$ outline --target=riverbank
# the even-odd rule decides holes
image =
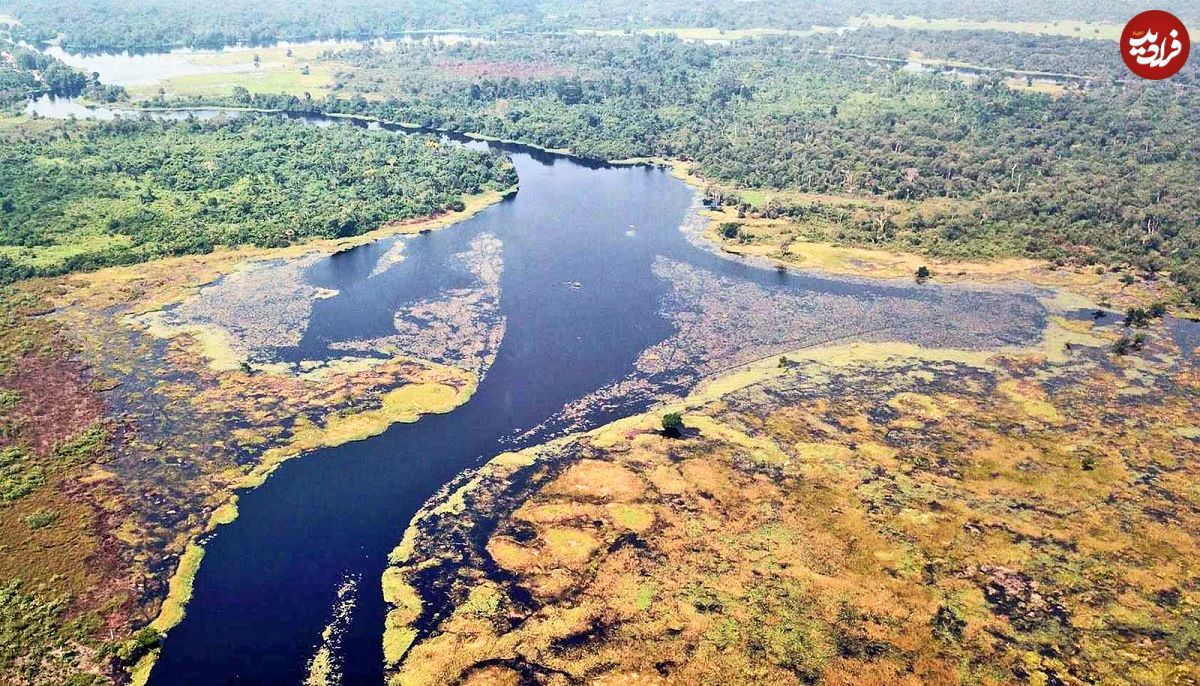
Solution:
[[[956,260],[906,252],[838,244],[818,239],[822,232],[809,230],[788,219],[769,219],[758,215],[742,216],[733,207],[707,209],[703,214],[709,221],[703,236],[724,251],[731,254],[769,259],[783,268],[796,268],[840,275],[892,279],[915,278],[922,266],[930,271],[928,279],[944,283],[962,283],[999,284],[1024,282],[1070,292],[1107,309],[1147,308],[1156,303],[1171,303],[1173,312],[1180,316],[1195,318],[1200,310],[1187,304],[1183,290],[1170,281],[1166,275],[1153,279],[1132,275],[1131,271],[1095,266],[1056,265],[1044,260],[1016,257],[997,258],[987,261]]]
[[[90,637],[147,624],[151,630],[91,652],[58,645],[44,653],[120,683],[131,663],[140,682],[300,683],[304,661],[349,683],[380,683],[383,661],[419,681],[579,678],[705,680],[704,668],[763,681],[900,679],[1089,682],[1137,635],[1130,682],[1176,671],[1175,656],[1192,648],[1185,555],[1194,547],[1166,527],[1189,528],[1191,468],[1162,457],[1186,452],[1197,432],[1190,410],[1195,374],[1180,367],[1196,337],[1148,313],[1125,328],[1096,306],[1124,304],[1013,283],[1030,265],[978,266],[922,262],[860,248],[922,249],[941,256],[1038,255],[1124,260],[1099,217],[1119,218],[1145,268],[1192,267],[1173,247],[1186,242],[1186,205],[1170,202],[1159,255],[1141,240],[1134,199],[1178,187],[1187,149],[1157,155],[1113,195],[1105,161],[1143,150],[1137,136],[1114,137],[1104,103],[968,88],[847,60],[786,59],[765,41],[715,48],[675,41],[525,38],[500,46],[345,54],[314,66],[273,51],[257,70],[231,57],[206,66],[247,71],[188,85],[201,101],[364,112],[529,138],[607,156],[673,149],[723,178],[830,190],[781,221],[763,189],[741,190],[745,216],[692,215],[700,201],[657,169],[629,170],[508,145],[522,165],[523,193],[457,231],[350,245],[228,261],[220,253],[42,284],[63,307],[37,320],[60,327],[77,360],[30,356],[18,370],[26,380],[66,369],[63,393],[22,386],[22,398],[83,410],[62,421],[72,440],[35,445],[43,464],[80,464],[62,501],[94,503],[91,521],[74,510],[23,509],[5,525],[44,550],[91,524],[106,546],[53,560],[102,610],[71,630]],[[280,186],[312,190],[307,199],[260,190],[276,173],[245,174],[244,192],[200,199],[203,212],[221,217],[258,197],[270,203],[251,230],[304,207],[274,227],[280,237],[348,183],[362,182],[370,199],[433,197],[404,187],[405,169],[353,153],[338,173]],[[423,520],[436,562],[388,570],[382,595],[355,591],[357,580],[379,578],[397,531],[435,490],[484,457],[627,416],[639,419],[600,436],[574,437],[516,461],[517,479],[481,480]],[[220,175],[221,166],[154,165],[175,183],[128,196],[126,213],[103,214],[92,200],[129,185],[100,181],[80,203],[118,260],[135,226],[159,227],[146,208],[171,209],[170,187]],[[950,211],[894,240],[886,213],[926,205],[878,198],[944,196]],[[359,197],[341,197],[315,228],[324,235],[374,225],[382,211],[347,218]],[[289,160],[294,171],[324,169],[343,145],[301,161],[296,144],[320,135],[310,130],[257,159]],[[1167,124],[1187,100],[1166,100],[1145,123],[1146,139],[1188,141]],[[412,128],[363,116],[270,111],[317,125],[348,118],[359,128]],[[37,606],[3,628],[24,640],[45,624]],[[653,408],[679,407],[686,430],[669,441]],[[943,145],[944,111],[968,116],[952,148]],[[475,135],[413,138],[423,153]],[[55,237],[10,246],[19,257],[62,242]],[[310,103],[300,93],[329,86],[344,98]],[[1150,532],[1108,561],[1101,546]],[[201,150],[129,159],[206,160]],[[1073,511],[1067,497],[1099,502],[1097,513]],[[33,412],[21,428],[35,438],[44,418]],[[191,111],[162,109],[149,117],[191,119]],[[1060,244],[1064,225],[1090,247]],[[1071,135],[1041,135],[1052,118]],[[1028,160],[1006,172],[988,159]],[[713,256],[725,247],[757,260]],[[499,510],[481,492],[503,490]],[[38,198],[37,178],[17,195]]]
[[[797,221],[785,217],[767,218],[769,206],[809,205],[852,214],[855,222],[877,216],[909,218],[943,211],[950,201],[939,199],[908,202],[867,197],[826,195],[783,190],[741,188],[698,176],[688,161],[663,157],[648,157],[602,160],[581,156],[568,149],[552,149],[523,142],[444,128],[427,129],[410,122],[390,121],[368,116],[336,113],[304,112],[238,107],[190,107],[146,107],[139,110],[161,114],[184,112],[249,112],[295,116],[320,116],[368,125],[381,125],[409,131],[437,133],[568,157],[586,163],[619,166],[659,166],[669,169],[672,175],[702,192],[737,198],[751,206],[743,212],[733,205],[709,207],[703,213],[710,223],[703,236],[728,253],[772,260],[779,266],[835,275],[875,278],[912,278],[921,266],[927,266],[940,282],[1012,283],[1022,281],[1071,292],[1107,308],[1147,307],[1160,302],[1169,303],[1180,317],[1200,318],[1200,308],[1188,304],[1183,291],[1166,277],[1150,279],[1129,268],[1053,264],[1044,260],[1013,256],[977,260],[948,258],[859,245],[857,241],[830,241],[838,227],[827,221]],[[725,231],[734,225],[735,234],[725,235]]]
[[[1155,600],[1167,588],[1183,588],[1187,558],[1198,542],[1150,511],[1181,521],[1193,518],[1188,484],[1196,477],[1194,461],[1161,458],[1196,450],[1192,428],[1200,419],[1188,397],[1199,387],[1195,350],[1180,349],[1166,325],[1153,326],[1146,347],[1125,358],[1110,352],[1120,326],[1053,319],[1039,344],[1030,348],[973,352],[862,344],[799,350],[753,363],[701,386],[687,400],[515,453],[504,454],[445,488],[412,520],[381,581],[390,610],[383,640],[392,684],[503,683],[531,673],[622,684],[649,673],[668,683],[735,678],[734,683],[793,683],[797,672],[833,685],[907,673],[927,684],[955,684],[963,673],[1087,684],[1100,674],[1118,684],[1142,683],[1153,674],[1196,675],[1189,640],[1195,598],[1165,605]],[[682,436],[664,436],[660,419],[670,412],[682,415]],[[1154,487],[1136,485],[1150,472],[1164,474]],[[1096,584],[1116,582],[1111,593],[1095,595]]]
[[[6,505],[2,544],[15,556],[4,572],[22,583],[24,608],[6,607],[6,618],[28,625],[42,621],[28,614],[41,607],[55,623],[40,631],[26,631],[22,649],[32,674],[74,674],[78,671],[113,676],[134,665],[111,657],[119,653],[136,659],[135,676],[145,680],[160,638],[136,649],[129,634],[141,624],[164,634],[182,619],[207,534],[237,517],[237,491],[258,486],[282,462],[310,450],[375,436],[395,422],[412,422],[429,413],[445,413],[467,401],[478,383],[474,372],[399,356],[354,360],[348,355],[336,364],[289,367],[254,364],[205,342],[231,340],[227,334],[207,335],[208,330],[172,331],[167,339],[154,336],[142,323],[147,315],[175,308],[248,265],[307,261],[371,243],[450,227],[514,195],[516,187],[465,198],[463,211],[391,224],[371,233],[344,239],[313,241],[280,249],[239,248],[22,283],[8,289],[19,303],[3,302],[5,349],[0,374],[4,389],[3,424],[17,427],[14,442],[31,444],[35,453],[19,455],[21,469],[39,461],[42,452],[56,460],[39,470],[31,492]],[[77,618],[59,624],[58,610]],[[66,604],[54,611],[47,597]]]
[[[928,268],[933,282],[995,285],[1027,283],[1069,293],[1080,299],[1079,308],[1091,305],[1113,309],[1148,308],[1157,303],[1168,304],[1177,317],[1200,320],[1200,306],[1188,304],[1185,291],[1163,274],[1151,279],[1127,267],[1091,265],[1054,264],[1045,260],[1015,256],[995,257],[985,260],[955,259],[829,240],[837,227],[826,222],[793,220],[784,215],[772,217],[766,211],[772,206],[784,208],[792,204],[829,207],[859,215],[900,216],[937,210],[945,200],[910,203],[865,198],[762,189],[746,189],[716,182],[697,175],[688,161],[656,157],[609,161],[615,165],[654,165],[669,169],[672,175],[704,194],[737,198],[750,205],[748,210],[735,204],[707,205],[700,213],[706,222],[701,237],[729,255],[767,260],[783,269],[795,269],[833,275],[878,279],[915,279],[920,267]]]
[[[405,377],[403,382],[378,395],[378,408],[331,412],[323,427],[316,421],[311,428],[293,433],[289,441],[268,446],[252,469],[227,483],[225,500],[216,505],[204,529],[194,534],[169,583],[169,592],[156,619],[149,626],[164,635],[182,620],[192,593],[193,581],[205,552],[202,544],[196,540],[237,519],[237,496],[232,493],[260,486],[283,462],[310,451],[362,440],[378,435],[397,422],[416,422],[425,414],[446,414],[471,399],[479,381],[476,375],[405,357],[397,357],[387,360],[343,361],[318,377],[328,387],[336,386],[346,377],[374,367],[384,367],[395,363],[420,365],[423,370]],[[368,234],[345,239],[314,241],[284,249],[270,250],[236,249],[215,258],[218,265],[206,265],[218,275],[207,281],[171,290],[173,299],[189,289],[200,289],[249,261],[293,260],[312,255],[329,255],[394,236],[419,234],[450,227],[517,193],[516,187],[505,191],[491,191],[466,198],[461,211],[423,219],[388,224]],[[189,331],[168,333],[169,337],[188,336],[201,343],[202,356],[210,365],[233,357],[225,345],[213,350],[212,341],[225,341],[222,337]],[[146,684],[159,652],[149,652],[131,670],[133,686]],[[286,367],[259,368],[259,374],[290,374]],[[154,306],[160,309],[173,303],[155,297]],[[238,367],[217,367],[228,374]],[[312,368],[302,375],[313,377]]]

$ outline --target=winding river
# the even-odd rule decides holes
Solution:
[[[300,684],[346,578],[359,580],[356,601],[340,643],[343,684],[382,683],[382,634],[386,609],[378,586],[388,552],[397,544],[412,515],[440,486],[499,452],[540,441],[559,430],[591,427],[650,407],[657,393],[681,393],[722,362],[715,353],[736,336],[761,339],[765,355],[829,341],[862,338],[974,349],[1032,342],[1039,337],[1046,312],[1030,293],[904,283],[856,281],[774,269],[716,254],[680,230],[695,224],[696,196],[691,188],[657,167],[611,167],[514,146],[499,146],[513,157],[521,182],[518,194],[451,228],[405,239],[385,239],[321,259],[306,270],[306,280],[337,295],[317,301],[298,350],[278,353],[312,359],[329,354],[330,345],[386,334],[395,311],[457,285],[453,270],[440,268],[482,235],[498,239],[503,257],[498,308],[507,325],[495,359],[471,400],[453,412],[394,426],[376,438],[311,453],[283,465],[262,487],[240,494],[240,518],[210,535],[185,620],[170,632],[150,684]],[[592,394],[635,377],[652,393],[611,393],[568,422],[563,409]],[[652,372],[640,371],[647,350],[676,339],[672,354]],[[34,106],[45,116],[85,115],[73,103],[45,100]],[[396,240],[405,240],[403,261],[379,271],[380,262]]]

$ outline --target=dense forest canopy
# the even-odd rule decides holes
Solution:
[[[1100,82],[1056,96],[1010,88],[998,74],[965,82],[936,75],[908,73],[894,65],[825,54],[823,39],[738,41],[730,45],[709,45],[666,38],[540,36],[475,45],[403,47],[390,52],[369,48],[335,57],[344,67],[332,97],[319,101],[241,93],[234,104],[356,113],[519,140],[605,159],[656,156],[690,160],[702,176],[737,187],[790,189],[813,193],[898,200],[920,205],[925,211],[907,218],[885,216],[857,222],[840,215],[826,217],[839,238],[943,255],[966,256],[1029,255],[1058,260],[1135,266],[1148,273],[1168,271],[1200,297],[1200,201],[1193,190],[1200,184],[1200,95],[1178,84]],[[860,50],[898,50],[892,31],[861,32],[853,39]],[[829,214],[828,207],[776,207],[773,212]]]
[[[621,29],[672,26],[732,28],[763,27],[803,29],[816,25],[838,26],[863,13],[1019,21],[1049,21],[1084,18],[1093,21],[1123,22],[1150,5],[1137,0],[980,0],[967,5],[958,0],[758,0],[747,3],[716,0],[609,0],[583,3],[558,0],[357,0],[352,3],[321,0],[227,0],[211,3],[188,0],[0,0],[0,12],[21,20],[14,34],[35,43],[50,40],[62,34],[63,45],[71,49],[144,48],[180,45],[210,46],[292,39],[387,36],[406,31],[458,29],[538,31],[589,28]],[[1153,6],[1192,16],[1197,9],[1185,0],[1166,0]]]
[[[916,210],[868,217],[820,203],[775,203],[769,211],[825,227],[834,239],[958,257],[1029,255],[1061,261],[1133,266],[1149,274],[1167,271],[1200,299],[1198,169],[1196,95],[1200,62],[1193,61],[1168,84],[1132,82],[1109,41],[979,30],[940,31],[888,28],[851,31],[714,44],[635,35],[496,34],[489,42],[451,45],[424,42],[386,51],[372,45],[323,58],[336,73],[329,99],[258,94],[239,88],[218,103],[276,109],[353,113],[528,142],[603,159],[656,156],[688,160],[705,177],[733,188],[765,188],[904,201]],[[23,0],[8,0],[29,38],[38,38],[39,17],[56,26],[75,26],[81,8],[104,15],[75,36],[93,45],[107,44],[106,32],[122,32],[128,44],[211,43],[320,35],[371,35],[417,28],[558,28],[576,26],[799,26],[839,22],[864,11],[906,13],[905,7],[859,7],[851,0],[814,8],[797,2],[603,4],[578,6],[547,0],[423,4],[404,12],[403,0],[365,0],[349,13],[323,3],[230,3],[215,16],[202,4],[169,0],[125,6],[121,0],[19,6]],[[0,98],[10,103],[44,92],[114,100],[124,94],[39,53],[10,43],[0,70]],[[973,18],[1025,19],[1083,15],[1068,1],[1031,6],[1020,2],[972,8]],[[901,69],[915,55],[941,70],[968,64],[978,68],[966,80]],[[1029,71],[1071,75],[1055,96],[1012,87],[1034,83]],[[1110,19],[1138,9],[1116,1],[1087,16]],[[212,97],[184,101],[160,97],[152,105],[213,103]],[[926,16],[939,16],[941,4],[918,8]]]
[[[927,60],[939,60],[955,64],[966,64],[987,68],[1070,75],[1107,80],[1126,80],[1132,77],[1111,41],[1091,39],[1087,36],[1069,37],[982,30],[935,31],[928,30],[891,28],[873,28],[846,32],[818,34],[804,40],[815,49],[906,60],[915,55]],[[1172,83],[1196,83],[1200,68],[1193,60],[1179,74],[1172,78]]]
[[[279,246],[310,237],[338,237],[363,233],[388,222],[439,213],[459,204],[466,195],[514,186],[517,178],[510,162],[501,157],[446,144],[427,136],[405,136],[347,126],[315,127],[270,116],[246,116],[230,120],[203,122],[119,121],[103,124],[65,122],[48,127],[11,127],[0,130],[0,283],[35,273],[48,274],[140,261],[157,256],[211,251],[215,245]]]

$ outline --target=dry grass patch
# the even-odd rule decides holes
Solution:
[[[573,498],[603,502],[636,500],[643,494],[645,487],[643,480],[627,468],[621,465],[597,460],[585,460],[573,466],[548,487],[547,495],[559,494]]]
[[[816,356],[791,370],[709,385],[686,402],[685,424],[700,431],[672,441],[653,432],[655,413],[529,451],[483,472],[458,497],[471,505],[450,519],[418,519],[412,530],[418,555],[398,569],[450,581],[453,613],[389,672],[394,684],[473,679],[498,664],[548,682],[777,684],[1150,683],[1166,674],[1181,684],[1199,678],[1194,661],[1199,600],[1195,587],[1200,505],[1195,441],[1176,430],[1197,425],[1195,360],[1178,356],[1169,338],[1157,337],[1134,363],[1096,347],[1059,356],[1001,354],[988,361],[920,357],[904,363],[866,351],[857,361]],[[594,484],[602,472],[613,482],[638,483],[636,502],[623,502]],[[496,591],[497,615],[466,614],[481,583]],[[476,539],[509,575],[494,575],[477,558]],[[1124,402],[1129,389],[1141,389],[1137,406]],[[778,459],[753,459],[756,450]],[[1114,373],[1126,365],[1137,375]]]

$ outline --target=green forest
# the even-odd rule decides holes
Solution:
[[[346,113],[516,140],[599,159],[657,157],[688,161],[701,176],[721,185],[721,201],[742,203],[738,189],[766,189],[903,201],[918,211],[864,216],[825,202],[773,200],[771,207],[753,207],[759,194],[746,194],[748,209],[795,217],[820,237],[844,243],[875,245],[947,257],[1033,256],[1063,263],[1132,268],[1150,278],[1165,272],[1200,299],[1198,139],[1196,62],[1166,84],[1130,83],[1107,41],[984,31],[875,29],[708,44],[666,37],[579,35],[506,35],[481,43],[450,45],[422,42],[385,51],[369,44],[364,49],[325,54],[336,76],[328,99],[234,90],[226,98],[183,99],[162,95],[141,105],[219,104],[300,112]],[[235,217],[206,215],[232,225],[233,238],[161,228],[151,241],[136,237],[152,230],[116,229],[132,215],[106,220],[112,227],[30,230],[31,221],[5,212],[5,252],[19,273],[109,264],[134,244],[138,255],[203,250],[214,241],[269,244],[281,231],[267,224],[252,231]],[[14,53],[10,99],[27,92],[85,93],[94,99],[117,100],[125,94],[29,49]],[[1034,80],[1020,72],[1072,74],[1054,93],[1018,87]],[[327,235],[340,216],[332,208],[302,215],[326,228],[297,227],[298,235]],[[88,235],[88,249],[47,250],[62,235]],[[901,66],[917,50],[934,72],[911,72]],[[979,68],[966,76],[935,73],[963,63]]]
[[[220,47],[227,44],[342,37],[376,37],[421,30],[547,31],[583,28],[630,29],[671,26],[740,28],[763,27],[794,29],[844,25],[849,19],[866,13],[937,18],[960,18],[965,12],[957,0],[768,0],[757,2],[723,2],[719,0],[611,0],[583,3],[560,0],[497,0],[482,3],[469,0],[357,0],[352,13],[323,0],[230,0],[219,3],[199,3],[181,0],[0,0],[0,11],[22,21],[13,34],[32,42],[48,41],[63,33],[63,46],[74,49],[150,48],[182,45]],[[981,0],[971,4],[970,18],[1015,21],[1054,21],[1084,16],[1093,21],[1125,22],[1135,9],[1122,0]],[[1195,13],[1195,8],[1183,0],[1168,0],[1155,6],[1182,14]]]
[[[159,256],[207,252],[220,245],[280,246],[312,237],[340,237],[364,233],[388,222],[434,214],[459,205],[465,195],[514,186],[517,178],[511,164],[503,157],[442,144],[430,136],[403,136],[349,126],[314,127],[273,116],[247,116],[223,120],[167,122],[120,120],[103,124],[64,122],[45,127],[9,126],[0,129],[0,281],[136,262]]]
[[[1078,76],[1107,83],[1126,80],[1131,76],[1122,61],[1114,58],[1115,49],[1111,41],[1094,39],[1084,34],[1074,38],[1066,37],[994,31],[968,30],[942,31],[890,28],[871,29],[814,35],[805,41],[815,49],[845,54],[867,55],[904,60],[917,51],[924,59],[945,61],[954,64],[967,64],[986,69],[1002,69]],[[1195,83],[1200,70],[1193,61],[1179,74],[1172,78],[1172,83]]]
[[[809,201],[769,209],[834,227],[829,238],[953,257],[1034,256],[1062,262],[1131,266],[1150,277],[1167,271],[1200,299],[1200,201],[1193,190],[1200,184],[1200,95],[1177,84],[1124,83],[1101,79],[1056,95],[1011,88],[999,73],[966,80],[903,71],[897,65],[829,54],[829,38],[755,40],[715,46],[663,37],[543,36],[448,47],[421,45],[386,51],[370,48],[329,57],[343,67],[330,98],[319,100],[241,92],[226,102],[236,105],[350,113],[523,141],[605,160],[657,156],[690,161],[701,176],[737,188],[766,188],[906,201],[923,209],[904,218],[884,215],[855,223],[842,211]],[[897,54],[921,41],[920,32],[903,43],[892,30],[856,32],[848,47],[870,53]],[[979,56],[998,55],[1005,34],[947,39],[940,46],[949,59],[973,40]],[[1086,41],[1054,39],[1086,69],[1103,61]],[[1021,68],[1051,70],[1057,65],[1022,59]]]

